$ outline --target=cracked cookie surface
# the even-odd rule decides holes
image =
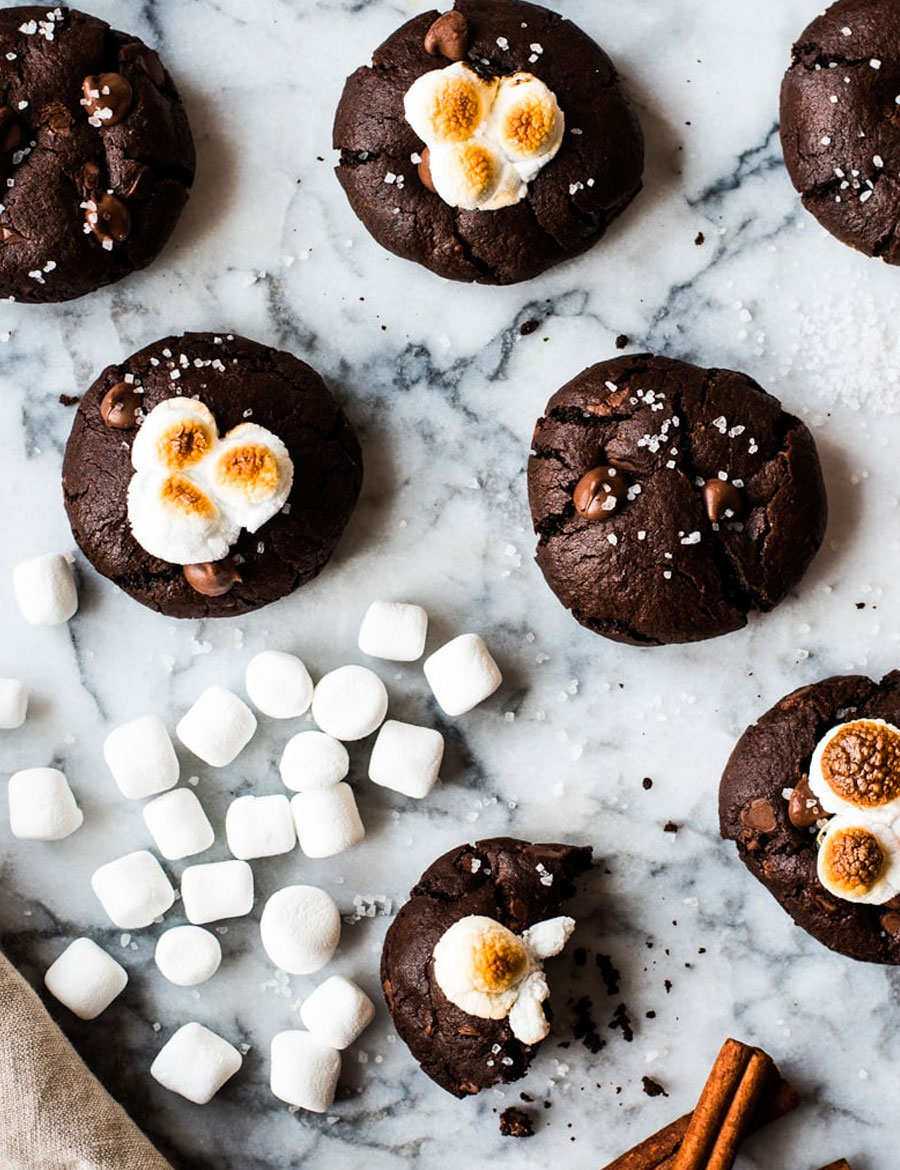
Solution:
[[[471,914],[492,917],[516,933],[560,913],[561,904],[575,894],[574,880],[591,866],[591,848],[552,844],[533,844],[510,838],[495,838],[461,846],[440,857],[424,872],[387,932],[381,960],[381,978],[386,1000],[398,1032],[426,1074],[453,1095],[463,1097],[495,1084],[508,1083],[523,1077],[539,1045],[524,1045],[513,1036],[507,1019],[485,1019],[469,1015],[446,999],[433,976],[434,946],[453,923]]]
[[[806,207],[834,237],[869,256],[879,256],[891,264],[900,264],[900,185],[896,177],[900,169],[900,7],[891,0],[839,0],[806,28],[793,48],[792,63],[783,80],[781,92],[781,136],[787,170]]]
[[[438,15],[437,10],[418,16],[399,29],[374,52],[372,67],[361,67],[348,79],[336,115],[333,146],[342,153],[336,173],[357,216],[382,246],[449,279],[504,285],[528,279],[594,245],[640,190],[644,143],[639,123],[618,82],[614,67],[602,49],[575,25],[549,10],[517,0],[457,0],[454,10],[464,15],[470,32],[465,60],[485,78],[531,71],[555,93],[567,121],[560,153],[530,183],[526,199],[497,211],[463,211],[450,206],[423,185],[411,157],[422,153],[423,144],[404,118],[403,97],[416,78],[449,62],[424,50],[425,37]]]
[[[166,242],[186,202],[196,168],[193,141],[181,99],[157,55],[140,40],[114,30],[101,20],[67,8],[19,7],[0,10],[0,54],[4,64],[0,102],[0,157],[7,182],[0,217],[0,296],[28,302],[59,302],[82,296],[150,264]]]
[[[309,366],[289,354],[240,337],[197,333],[165,338],[104,370],[81,399],[62,464],[65,507],[78,545],[97,570],[146,606],[174,617],[215,617],[240,615],[280,599],[316,576],[330,559],[356,503],[363,476],[361,449],[352,427],[319,375]],[[137,428],[121,429],[105,423],[100,407],[111,390],[124,384],[141,387],[143,414],[171,397],[196,397],[213,412],[221,434],[245,422],[254,422],[274,432],[287,446],[295,471],[288,504],[254,534],[243,529],[229,554],[238,562],[240,579],[222,596],[204,596],[189,585],[181,567],[151,556],[133,538],[127,516],[127,490],[132,477],[131,448]]]
[[[825,489],[815,443],[804,424],[782,410],[780,402],[743,373],[698,367],[670,359],[640,353],[589,367],[554,395],[536,426],[528,472],[529,499],[538,542],[536,559],[551,589],[582,625],[613,640],[649,645],[695,641],[722,635],[745,626],[750,610],[771,610],[797,584],[822,542],[827,516]],[[579,512],[589,471],[612,467],[621,485],[609,513]]]
[[[786,696],[743,733],[732,753],[722,777],[719,795],[720,830],[723,838],[735,842],[742,861],[800,927],[829,948],[854,959],[893,965],[900,965],[900,914],[894,906],[857,904],[834,896],[817,880],[817,826],[800,829],[790,822],[788,793],[805,780],[816,745],[829,730],[848,719],[879,719],[896,724],[900,719],[900,672],[892,672],[878,683],[864,676],[837,676],[801,688]]]

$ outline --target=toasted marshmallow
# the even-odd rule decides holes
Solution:
[[[832,819],[821,835],[817,864],[818,880],[831,893],[844,900],[869,904],[883,904],[900,892],[900,839],[889,826],[870,821],[863,821],[857,816],[840,816]]]
[[[286,446],[278,436],[256,424],[243,422],[225,435],[214,451],[209,470],[212,494],[238,525],[254,533],[284,506],[290,494],[293,481],[293,465]]]
[[[240,524],[226,516],[196,481],[180,473],[167,474],[151,471],[139,471],[134,474],[129,484],[127,496],[128,517],[135,540],[150,554],[173,564],[190,564],[224,559],[240,531]]]
[[[900,728],[879,719],[857,719],[832,728],[820,741],[813,754],[809,771],[809,786],[824,810],[832,814],[864,814],[866,820],[889,823],[900,817]]]
[[[528,73],[518,73],[501,81],[491,113],[489,133],[509,161],[515,165],[521,178],[528,182],[556,155],[562,142],[566,121],[554,94],[542,81]]]
[[[550,993],[541,965],[543,959],[560,952],[575,927],[571,918],[559,918],[536,924],[520,937],[491,917],[472,915],[456,921],[442,936],[433,951],[435,979],[448,1000],[467,1013],[480,1018],[501,1019],[508,1016],[511,1029],[517,1038],[527,1044],[537,1043],[547,1035],[549,1027],[541,1006]]]
[[[445,68],[431,71],[418,78],[406,93],[404,100],[404,109],[406,120],[423,141],[432,147],[445,143],[461,143],[472,136],[487,116],[498,83],[483,81],[465,62],[457,62]]]
[[[213,413],[202,403],[192,398],[176,397],[161,401],[145,418],[133,442],[131,454],[132,464],[136,471],[156,470],[176,473],[194,469],[212,450],[218,436],[217,428]]]
[[[471,139],[465,142],[433,147],[430,153],[430,165],[432,181],[437,193],[446,204],[466,210],[493,210],[519,202],[525,192],[525,186],[515,170],[488,143],[478,139]]]

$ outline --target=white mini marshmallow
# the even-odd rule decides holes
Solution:
[[[18,729],[25,721],[27,712],[28,698],[27,690],[20,680],[11,678],[0,678],[0,729],[5,730]]]
[[[369,669],[355,665],[348,665],[330,672],[321,679],[315,689],[312,705],[312,714],[315,721],[324,732],[342,741],[356,741],[364,738],[377,729],[385,718],[388,706],[388,695],[382,680]]]
[[[13,835],[23,839],[49,841],[61,840],[76,831],[83,822],[83,812],[78,808],[73,794],[63,773],[54,768],[38,767],[17,772],[10,777],[8,791],[10,825]]]
[[[191,923],[200,925],[221,919],[246,916],[252,910],[254,899],[253,873],[249,865],[244,860],[229,860],[189,866],[183,871],[181,882],[181,890],[185,914]]]
[[[103,749],[105,760],[121,792],[130,799],[138,799],[171,789],[177,784],[180,772],[178,760],[170,737],[161,719],[153,715],[146,715],[133,720],[114,729],[106,738]]]
[[[260,922],[261,941],[268,956],[277,967],[291,974],[310,974],[321,969],[332,957],[340,939],[341,923],[337,905],[325,891],[312,886],[296,885],[282,888],[269,898],[263,910]]]
[[[50,966],[44,976],[44,983],[49,993],[82,1020],[92,1020],[101,1014],[124,989],[128,981],[127,971],[105,951],[89,938],[82,937],[74,940]]]
[[[422,607],[413,604],[376,601],[369,606],[361,624],[358,640],[359,649],[364,653],[373,657],[394,661],[409,662],[418,660],[424,652],[428,622],[428,615]]]
[[[290,852],[296,844],[296,835],[289,800],[285,795],[257,796],[249,795],[238,798],[232,802],[227,810],[225,828],[229,849],[236,858],[246,860],[274,856]]]
[[[166,860],[178,860],[201,853],[211,847],[215,839],[215,833],[195,793],[191,789],[179,788],[158,797],[147,804],[142,810],[143,818],[160,853]]]
[[[263,651],[252,658],[247,666],[245,684],[249,698],[262,713],[272,718],[283,719],[298,717],[307,711],[312,701],[314,686],[305,664],[295,655],[279,651]]]
[[[296,1030],[287,1030],[274,1035],[271,1043],[270,1084],[273,1095],[289,1105],[322,1114],[332,1107],[342,1064],[340,1053],[307,1032]]]
[[[156,945],[154,957],[157,967],[166,979],[179,986],[194,986],[205,982],[211,978],[219,968],[222,956],[220,943],[214,934],[198,926],[182,925],[170,929],[161,934]]]
[[[349,850],[361,842],[365,836],[365,829],[360,817],[353,791],[348,784],[342,782],[332,787],[299,793],[291,799],[291,808],[301,850],[307,857],[315,859],[330,857]]]
[[[199,1105],[206,1105],[219,1090],[242,1066],[242,1058],[237,1049],[221,1037],[197,1022],[190,1022],[179,1028],[159,1052],[150,1068],[151,1076],[164,1087]]]
[[[237,695],[221,686],[214,685],[205,690],[176,726],[176,733],[181,743],[211,767],[226,767],[237,757],[253,736],[257,727],[257,721],[251,710]]]
[[[369,778],[378,785],[417,799],[425,797],[437,783],[444,750],[444,738],[438,730],[388,719],[380,729],[371,753],[368,772]]]
[[[99,867],[91,876],[91,884],[98,899],[114,924],[122,930],[139,929],[148,926],[167,911],[173,905],[175,893],[158,860],[146,850],[133,852]]]
[[[453,639],[431,655],[424,663],[424,673],[438,703],[448,716],[457,716],[468,712],[495,692],[502,683],[501,672],[481,637],[475,634],[463,634]]]
[[[333,786],[343,780],[349,772],[349,755],[344,745],[337,739],[320,731],[305,731],[293,736],[286,745],[279,766],[281,777],[285,786],[294,791],[302,791]]]
[[[375,1018],[375,1005],[362,989],[351,980],[343,976],[335,975],[326,980],[303,1002],[300,1012],[301,1020],[310,1033],[335,1049],[343,1050],[352,1045]]]
[[[13,589],[19,608],[27,623],[38,626],[54,626],[68,621],[77,611],[78,599],[72,566],[66,556],[59,554],[47,554],[19,563],[13,570]]]

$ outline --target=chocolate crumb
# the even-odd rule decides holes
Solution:
[[[664,982],[664,986],[667,994],[671,991],[673,985],[670,980],[666,979]]]
[[[521,1101],[528,1103],[533,1103],[534,1099],[531,1095],[523,1091],[519,1095]]]
[[[511,1105],[501,1113],[499,1119],[500,1132],[504,1136],[516,1138],[525,1138],[533,1136],[534,1132],[533,1122],[527,1113]]]
[[[62,393],[57,397],[61,405],[68,407],[77,405],[80,401],[80,396],[75,396]]]
[[[671,833],[676,833],[680,830],[678,824],[672,821],[668,821],[664,826],[664,832]]]
[[[643,1092],[650,1098],[662,1096],[667,1098],[669,1095],[665,1089],[656,1081],[652,1078],[646,1075],[642,1077],[642,1084]]]
[[[612,1030],[618,1029],[622,1031],[623,1039],[627,1042],[631,1042],[634,1038],[634,1033],[632,1023],[625,1004],[621,1003],[617,1007],[608,1026]]]
[[[642,785],[645,790],[650,790],[653,786],[653,782],[652,778],[648,777],[644,777],[642,781]]]
[[[520,335],[525,336],[532,334],[540,327],[540,321],[532,319],[524,322],[521,324],[519,329]]]
[[[630,339],[624,334],[619,334],[614,342],[617,349],[621,350],[627,347]]]
[[[657,1014],[655,1010],[649,1010],[645,1013],[645,1017],[649,1019],[655,1019]]]
[[[694,242],[698,246],[702,246],[705,242],[705,236],[702,232],[698,232]]]
[[[586,965],[587,959],[587,952],[585,948],[580,946],[573,951],[573,961],[576,966],[582,967]]]
[[[620,985],[620,973],[613,963],[610,956],[599,954],[595,955],[595,963],[600,972],[602,978],[606,987],[607,995],[613,996],[618,994]]]
[[[576,1039],[580,1040],[590,1053],[596,1055],[606,1046],[606,1040],[600,1036],[592,1014],[592,1002],[589,996],[584,996],[573,1005],[573,1034]]]
[[[855,603],[857,610],[861,610],[865,608],[866,603],[862,602],[858,602],[856,603]]]

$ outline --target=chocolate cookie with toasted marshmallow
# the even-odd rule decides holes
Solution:
[[[551,992],[544,961],[562,952],[576,924],[559,910],[575,893],[575,880],[591,866],[591,848],[497,838],[459,847],[440,857],[425,871],[386,934],[381,969],[384,993],[397,1030],[426,1074],[458,1098],[522,1077],[551,1026],[543,1007]]]
[[[363,464],[358,441],[347,419],[316,372],[291,355],[233,335],[187,334],[164,339],[105,370],[82,398],[68,443],[63,468],[64,499],[76,542],[97,570],[145,605],[175,618],[240,615],[279,599],[314,577],[330,558],[359,496]]]
[[[334,123],[334,147],[341,152],[337,175],[357,215],[383,247],[451,279],[503,284],[526,280],[594,245],[642,187],[643,141],[638,121],[603,50],[580,29],[556,13],[522,0],[457,0],[450,12],[427,12],[404,25],[376,50],[371,67],[360,68],[347,80]]]
[[[832,949],[856,959],[900,966],[900,672],[893,672],[878,682],[862,676],[837,676],[797,690],[778,703],[743,734],[728,762],[720,785],[720,825],[723,838],[735,841],[742,860],[803,929]]]

